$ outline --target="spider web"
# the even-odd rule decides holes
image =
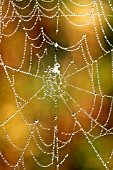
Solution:
[[[44,169],[42,168],[62,169],[62,165],[69,159],[70,154],[64,152],[73,141],[72,139],[76,137],[79,133],[82,133],[103,167],[103,169],[108,169],[113,168],[112,162],[113,152],[111,143],[111,150],[105,158],[94,143],[99,140],[104,141],[104,137],[111,137],[112,141],[113,129],[112,123],[113,103],[113,43],[111,38],[113,30],[112,21],[113,3],[109,0],[105,3],[101,0],[96,0],[85,3],[69,0],[69,2],[62,0],[30,0],[26,1],[20,0],[2,0],[0,3],[0,32],[1,46],[2,46],[0,58],[1,74],[5,82],[9,85],[9,89],[13,94],[14,107],[10,113],[3,117],[4,113],[1,108],[1,122],[0,126],[2,133],[6,135],[2,140],[8,142],[13,147],[14,153],[18,153],[12,164],[10,161],[10,156],[4,153],[4,148],[1,147],[0,157],[10,169],[29,169],[25,160],[27,155],[30,155],[30,159],[33,159],[38,168]],[[13,40],[12,37],[18,36],[21,31],[24,44],[20,44],[21,57],[17,58],[18,50],[14,56],[17,57],[8,63],[6,59],[5,46],[6,42],[10,42],[8,48],[10,49],[10,44]],[[11,124],[17,124],[20,120],[18,135],[24,135],[26,139],[20,142],[15,139],[10,128],[14,131],[16,127],[11,127]],[[66,26],[70,41],[62,41],[64,30]],[[37,156],[39,152],[44,155],[45,155],[43,160]],[[107,84],[104,85],[104,77],[106,73],[107,79]],[[88,33],[88,27],[92,30],[93,36]],[[65,124],[67,131],[61,127],[62,123]],[[108,82],[111,90],[106,90]],[[69,123],[64,119],[69,118],[71,123]],[[46,142],[48,137],[50,139],[51,143]],[[107,33],[106,29],[109,29],[109,34]],[[73,33],[72,37],[69,33]],[[45,157],[48,157],[46,162]],[[9,92],[6,90],[5,94]],[[94,38],[93,42],[90,41]],[[105,110],[105,116],[103,114]]]

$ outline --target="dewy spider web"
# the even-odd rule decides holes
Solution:
[[[102,0],[96,0],[85,3],[81,1],[79,2],[71,0],[67,1],[63,0],[30,0],[26,1],[20,0],[2,0],[0,3],[0,37],[2,49],[0,57],[1,77],[5,75],[10,85],[10,89],[13,93],[16,106],[16,110],[2,119],[3,113],[1,110],[1,125],[0,123],[1,132],[6,135],[0,142],[7,140],[13,148],[14,156],[18,151],[17,158],[13,159],[17,161],[13,162],[5,152],[5,148],[1,147],[0,155],[3,162],[11,169],[29,169],[28,163],[25,159],[29,155],[32,160],[36,163],[37,167],[31,167],[31,169],[41,169],[45,168],[54,169],[64,169],[63,166],[69,158],[70,154],[66,153],[65,152],[76,136],[80,133],[82,133],[95,154],[102,165],[102,169],[109,169],[113,168],[112,161],[113,153],[112,148],[105,158],[94,143],[97,141],[113,135],[112,117],[113,111],[113,58],[113,43],[111,38],[109,37],[113,35],[112,17],[113,7],[112,1],[108,0],[105,5]],[[7,63],[5,51],[4,46],[4,42],[13,41],[11,37],[15,37],[20,30],[23,33],[22,40],[24,39],[24,46],[21,61],[17,59],[17,65],[12,62]],[[13,128],[8,124],[13,124],[15,117],[18,118],[17,125],[21,118],[25,138],[25,142],[23,139],[22,145],[17,142],[8,129]],[[76,31],[75,44],[72,36],[69,37],[72,42],[66,43],[62,42],[64,37],[56,38],[67,26],[61,24],[65,21],[69,26],[68,30],[70,34],[70,27],[73,27],[73,32]],[[103,88],[107,88],[102,84],[104,80],[103,76],[104,74],[110,74],[106,76],[110,77],[109,84],[111,91],[109,92]],[[93,39],[91,36],[89,44],[87,27],[91,25],[94,34],[96,45],[92,43]],[[107,72],[105,63],[110,61],[108,73]],[[70,124],[63,118],[67,116],[70,117]],[[103,114],[105,107],[107,107],[105,118]],[[80,27],[82,30],[82,34],[77,33]],[[48,145],[48,143],[46,138],[50,138],[51,141]],[[47,29],[46,25],[51,28],[50,33]],[[41,155],[40,152],[48,157],[46,162],[45,156]],[[106,29],[109,29],[110,36],[107,34]],[[64,130],[61,124],[68,127]],[[101,71],[102,66],[103,66],[104,70],[102,73]],[[30,90],[32,95],[28,95]],[[105,105],[105,101],[107,101],[108,105]],[[42,158],[37,158],[40,154]],[[44,158],[46,163],[42,163]],[[20,129],[18,133],[22,130],[19,125]],[[107,14],[108,8],[110,12]],[[49,110],[45,110],[46,106]],[[63,63],[66,59],[66,64]],[[95,47],[97,47],[97,53],[95,48]],[[52,106],[54,110],[50,109]],[[36,109],[32,107],[36,106]]]

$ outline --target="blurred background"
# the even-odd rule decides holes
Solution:
[[[10,166],[16,164],[21,156],[24,161],[18,163],[19,167],[16,167],[15,170],[19,169],[21,170],[25,167],[29,170],[40,170],[44,168],[37,165],[33,158],[34,155],[37,161],[45,165],[51,163],[51,155],[44,154],[36,145],[33,138],[29,139],[32,131],[35,138],[39,146],[47,152],[52,152],[52,147],[46,147],[42,144],[37,131],[37,127],[43,140],[48,144],[53,142],[54,136],[54,126],[57,125],[59,130],[57,134],[59,140],[66,142],[70,136],[61,134],[61,132],[69,133],[73,133],[74,121],[73,113],[75,113],[75,117],[81,125],[75,124],[74,132],[78,132],[72,138],[71,142],[59,151],[59,158],[61,162],[68,152],[69,156],[59,169],[64,170],[96,170],[113,169],[113,163],[112,153],[113,147],[113,137],[112,133],[113,121],[113,111],[112,107],[113,99],[113,76],[112,69],[113,55],[111,51],[113,46],[113,14],[113,2],[106,0],[103,1],[99,0],[93,2],[92,0],[75,0],[71,1],[61,0],[59,5],[57,0],[51,1],[45,0],[38,0],[38,6],[35,0],[18,1],[8,0],[2,2],[2,25],[1,29],[2,35],[0,49],[1,56],[0,73],[0,150],[7,162],[0,158],[0,170],[7,170],[14,169]],[[49,65],[52,69],[54,66],[55,55],[57,56],[57,60],[60,65],[60,73],[66,77],[66,82],[63,82],[64,86],[69,83],[71,86],[67,85],[65,90],[70,95],[63,97],[67,100],[57,99],[57,107],[55,107],[55,103],[52,98],[48,97],[42,100],[33,95],[44,86],[41,76],[45,75],[45,71]],[[56,170],[56,161],[53,165],[45,169]],[[64,75],[64,72],[72,60],[75,64],[71,65]],[[93,80],[94,90],[92,87],[92,80],[88,72],[93,74]],[[40,123],[45,128],[51,128],[51,131],[41,128]],[[44,93],[42,90],[38,97],[43,97]],[[94,147],[102,159],[100,161],[98,154],[94,152]],[[53,45],[57,42],[59,45],[57,48]],[[102,160],[106,163],[106,167],[103,165]],[[35,124],[36,120],[39,120],[39,124]],[[26,141],[29,141],[28,145],[26,147]],[[84,135],[89,131],[87,137]],[[96,120],[97,124],[91,120]],[[106,129],[111,129],[107,133]],[[30,152],[32,148],[33,156]],[[40,31],[43,26],[43,32]],[[55,116],[58,116],[55,122]],[[26,152],[23,153],[24,147]],[[40,33],[40,37],[36,39]],[[91,126],[95,127],[91,130]],[[74,98],[75,102],[70,97]],[[15,116],[12,116],[15,112]]]

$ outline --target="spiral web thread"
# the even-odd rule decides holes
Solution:
[[[41,167],[42,169],[53,165],[56,159],[56,169],[59,170],[61,165],[68,159],[68,154],[65,155],[63,160],[60,160],[59,155],[60,151],[68,145],[76,134],[81,131],[83,133],[89,144],[94,151],[99,160],[102,164],[104,169],[109,169],[109,163],[113,156],[113,152],[112,150],[108,160],[105,162],[93,144],[93,142],[102,137],[109,135],[113,135],[113,128],[107,128],[107,124],[108,125],[113,112],[113,96],[104,94],[102,90],[101,85],[99,70],[99,63],[101,60],[109,55],[111,56],[111,76],[113,82],[113,45],[108,38],[105,30],[103,25],[102,18],[103,18],[112,34],[113,28],[109,19],[113,17],[113,15],[107,14],[104,8],[102,0],[95,0],[87,4],[80,4],[72,0],[68,1],[76,7],[83,8],[90,7],[90,9],[87,13],[83,14],[77,14],[72,11],[65,2],[64,0],[60,0],[56,1],[52,0],[40,0],[42,1],[34,0],[33,2],[34,4],[29,15],[23,15],[18,12],[23,11],[31,6],[32,0],[28,1],[26,6],[21,6],[22,0],[7,0],[7,7],[6,13],[2,16],[2,10],[6,1],[6,0],[0,0],[0,40],[2,43],[2,38],[5,37],[9,38],[15,35],[21,25],[24,32],[25,36],[24,48],[23,55],[19,68],[14,68],[5,64],[3,60],[2,55],[0,55],[0,64],[3,68],[7,78],[13,91],[17,107],[17,111],[10,116],[7,120],[3,122],[0,126],[4,131],[6,133],[6,137],[13,147],[22,152],[20,157],[15,165],[10,164],[5,157],[1,151],[0,155],[3,161],[14,170],[20,169],[20,163],[24,170],[27,169],[24,160],[24,155],[29,145],[31,139],[32,139],[41,152],[48,156],[49,154],[51,158],[50,164],[44,165],[39,162],[35,156],[31,148],[29,152],[37,166]],[[39,120],[37,120],[33,123],[29,123],[22,113],[22,109],[29,105],[29,102],[36,98],[39,100],[43,100],[47,97],[50,97],[54,102],[55,109],[57,106],[59,97],[63,101],[74,121],[73,130],[71,133],[65,132],[61,132],[57,125],[57,121],[58,117],[55,116],[53,132],[53,140],[51,144],[46,144],[40,134],[40,128],[44,131],[51,131],[51,128],[43,127]],[[82,38],[75,44],[71,46],[65,47],[54,41],[45,33],[44,28],[41,23],[43,18],[56,19],[56,36],[60,31],[59,27],[60,17],[62,17],[67,20],[67,22],[75,27],[85,27],[86,25],[90,25],[91,20],[92,21],[98,45],[103,54],[96,59],[93,59],[92,55],[91,55],[87,39],[87,34],[83,34]],[[21,114],[20,115],[30,131],[30,134],[24,147],[22,148],[18,147],[10,138],[5,127],[7,123],[11,121],[17,114]],[[23,99],[16,91],[15,86],[15,73],[19,73],[40,79],[43,83],[41,88],[28,100]],[[82,57],[85,62],[85,66],[78,69],[74,60],[70,60],[70,63],[68,63],[67,67],[62,74],[60,70],[61,66],[57,53],[58,50],[62,50],[66,52],[75,52],[81,50],[82,54]],[[66,90],[67,87],[70,87],[79,91],[92,95],[93,99],[93,105],[91,110],[89,114]],[[92,89],[92,91],[80,88],[75,85],[67,83],[67,79],[83,71],[85,69],[86,69],[90,78]],[[40,64],[42,59],[48,55],[48,46],[52,46],[56,50],[54,57],[54,63],[53,68],[49,65],[44,72],[43,75],[39,75],[40,69]],[[86,131],[76,117],[81,111],[90,119],[90,130]],[[110,100],[110,105],[106,120],[103,124],[99,123],[98,119],[102,114],[102,109],[106,98]],[[38,59],[37,69],[35,74],[31,72],[33,65],[33,49],[37,49],[45,48],[41,57],[38,53],[35,54]],[[30,46],[30,58],[28,71],[23,70],[23,66],[25,62],[27,49],[27,43],[29,39],[31,43]],[[109,50],[105,49],[101,40],[98,32],[97,25],[95,17],[97,17],[99,22],[101,31],[104,38],[106,42],[109,47]],[[88,20],[82,24],[78,24],[72,21],[70,17],[75,17],[75,19],[78,17],[84,17],[88,15]],[[36,26],[39,21],[40,25],[40,33],[35,38],[29,35],[29,31],[32,31]],[[92,115],[96,105],[97,96],[101,98],[101,102],[99,110],[95,119]],[[45,147],[51,148],[51,152],[45,151],[39,144],[35,137],[34,132],[36,130],[40,140]],[[13,24],[18,17],[18,21],[10,34],[6,34],[6,30],[11,22]],[[73,112],[69,104],[70,101],[74,103],[80,109],[76,112]],[[70,138],[65,142],[59,139],[57,132]],[[95,88],[94,77],[94,71],[95,69],[99,92],[97,93]],[[97,136],[92,135],[92,131],[98,126],[101,130]],[[24,23],[29,23],[35,16],[35,20],[31,28],[27,28]],[[113,13],[113,6],[112,1],[108,0],[107,5]],[[50,8],[45,8],[46,5],[42,6],[45,4],[54,3],[54,7]],[[39,40],[41,36],[42,40],[41,44],[38,47],[34,42]],[[68,70],[73,66],[75,70],[71,73],[67,74]],[[89,58],[88,61],[85,53],[83,44],[84,43]],[[8,69],[12,71],[12,79],[9,75]],[[39,92],[43,93],[43,97],[38,97]],[[67,12],[67,13],[62,10],[61,6],[63,6]],[[77,124],[80,130],[76,130],[76,126]],[[11,10],[12,8],[11,15],[9,15],[10,8]],[[50,15],[51,10],[54,14]],[[100,11],[98,5],[101,9],[101,14]]]

